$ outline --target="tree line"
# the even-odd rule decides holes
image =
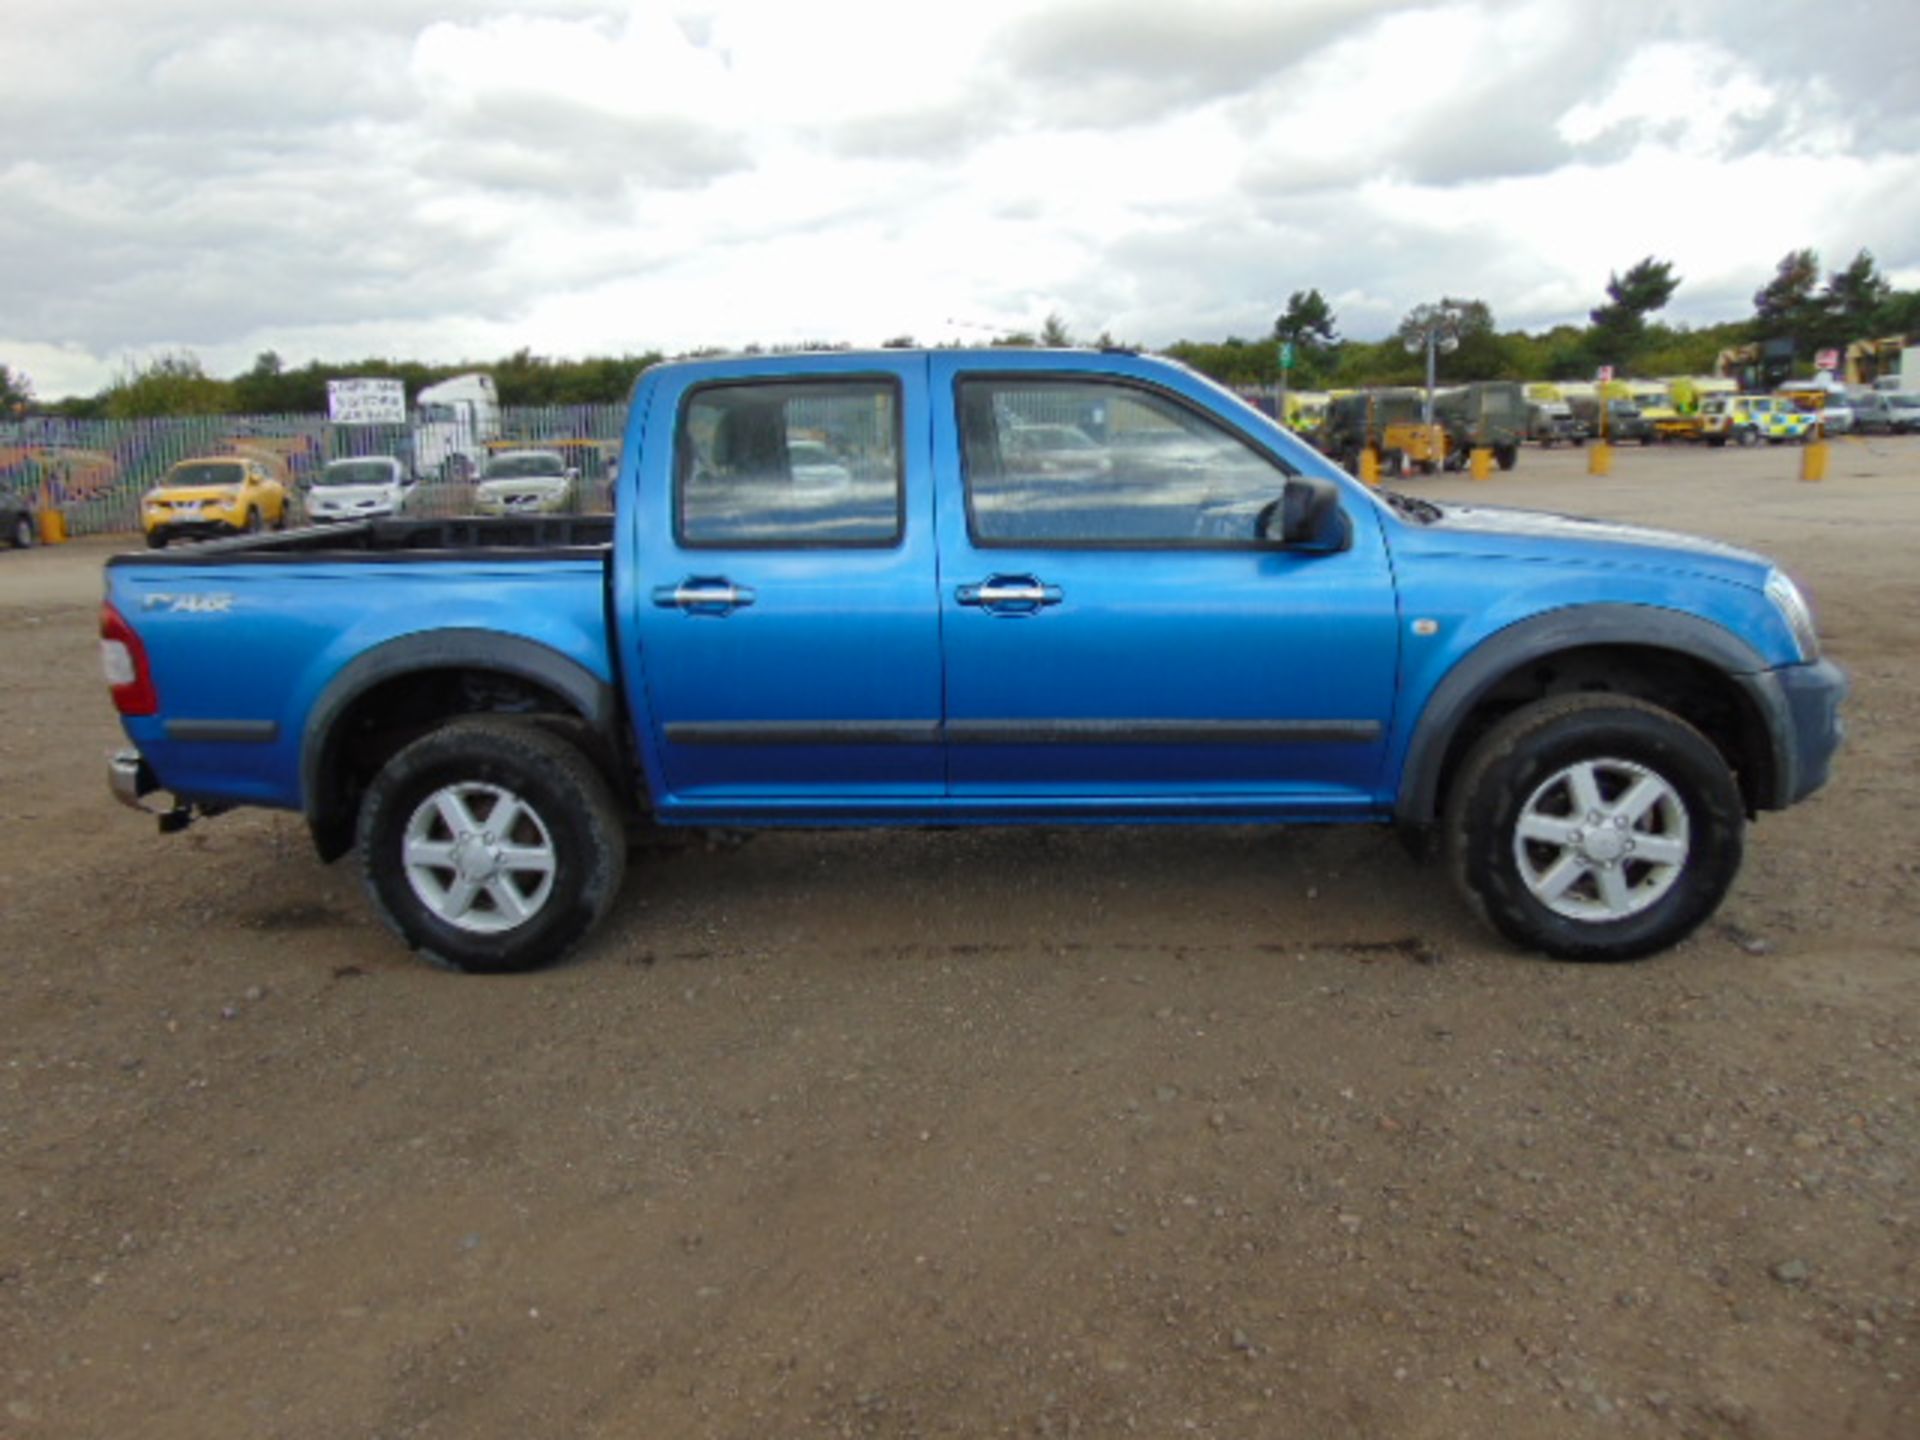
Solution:
[[[1671,262],[1648,256],[1609,277],[1604,299],[1590,311],[1588,325],[1563,324],[1539,333],[1501,329],[1482,299],[1446,297],[1414,307],[1391,336],[1376,342],[1343,339],[1332,306],[1316,287],[1291,293],[1268,336],[1175,342],[1163,351],[1224,384],[1269,387],[1281,382],[1281,345],[1291,349],[1287,384],[1312,389],[1422,383],[1427,334],[1445,334],[1436,367],[1445,381],[1589,378],[1604,364],[1622,377],[1709,373],[1722,350],[1760,340],[1789,340],[1803,373],[1817,351],[1864,338],[1920,332],[1920,291],[1894,289],[1864,248],[1843,269],[1823,273],[1816,251],[1800,248],[1783,257],[1746,318],[1695,328],[1656,319],[1682,283]],[[445,365],[378,359],[288,367],[273,350],[259,354],[249,370],[224,380],[207,374],[197,356],[184,351],[126,365],[108,386],[92,396],[36,404],[29,376],[0,363],[0,420],[28,413],[112,419],[209,414],[288,414],[324,412],[328,380],[353,377],[399,378],[409,394],[452,375],[481,369],[493,375],[502,405],[532,407],[619,403],[642,370],[665,357],[657,352],[570,360],[538,356],[523,348],[498,361]],[[995,335],[988,344],[1012,347],[1077,343],[1066,320],[1056,312],[1035,332],[1012,330]],[[746,353],[850,348],[837,342],[806,342],[797,346],[746,346]],[[888,348],[911,348],[911,335],[886,340]],[[1086,344],[1113,345],[1104,332]]]

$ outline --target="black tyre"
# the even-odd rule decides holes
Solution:
[[[243,523],[243,530],[250,535],[257,535],[263,529],[263,519],[260,511],[256,506],[247,510]]]
[[[1762,436],[1757,428],[1747,427],[1737,432],[1737,443],[1744,447],[1753,447],[1760,443]]]
[[[1510,471],[1515,467],[1518,457],[1517,447],[1510,445],[1494,447],[1494,457],[1499,469],[1503,471]]]
[[[1725,446],[1727,437],[1723,434],[1705,436],[1707,445],[1711,448],[1721,448]]]
[[[147,532],[146,543],[148,548],[158,550],[166,548],[169,542],[170,537],[163,529]]]
[[[1454,881],[1485,920],[1513,942],[1563,960],[1630,961],[1674,945],[1714,912],[1737,873],[1742,855],[1744,814],[1740,792],[1725,759],[1702,734],[1666,710],[1629,697],[1585,693],[1541,700],[1508,716],[1475,745],[1450,790],[1444,832]]]
[[[394,756],[370,785],[361,807],[358,835],[363,877],[378,914],[410,947],[430,959],[473,973],[508,973],[557,962],[584,939],[612,906],[627,860],[625,826],[601,772],[577,747],[530,722],[483,718],[458,721],[417,740]]]
[[[22,511],[16,516],[11,525],[10,541],[15,549],[30,549],[35,543],[37,538],[33,518],[29,513]]]

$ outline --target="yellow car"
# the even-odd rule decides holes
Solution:
[[[173,538],[199,538],[257,532],[266,527],[285,528],[289,505],[286,485],[267,460],[257,456],[232,455],[183,460],[172,467],[158,484],[142,498],[141,519],[149,548],[164,548]]]

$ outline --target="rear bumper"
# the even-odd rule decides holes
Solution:
[[[116,800],[132,809],[152,813],[143,799],[160,788],[157,778],[146,761],[137,750],[127,749],[115,753],[108,759],[108,782],[110,791]]]

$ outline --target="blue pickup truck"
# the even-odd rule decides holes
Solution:
[[[1538,513],[1442,504],[1365,488],[1233,396],[1178,364],[1130,353],[990,350],[743,357],[656,366],[635,383],[612,516],[370,521],[110,560],[101,652],[131,748],[111,761],[114,792],[139,808],[166,790],[163,830],[241,804],[302,811],[323,861],[356,851],[373,904],[412,949],[469,972],[520,970],[555,960],[587,936],[615,897],[637,826],[774,827],[1361,821],[1390,824],[1446,861],[1469,902],[1510,940],[1560,958],[1626,960],[1671,945],[1713,912],[1736,874],[1748,818],[1801,800],[1827,779],[1845,687],[1793,582],[1765,559],[1713,541]]]

